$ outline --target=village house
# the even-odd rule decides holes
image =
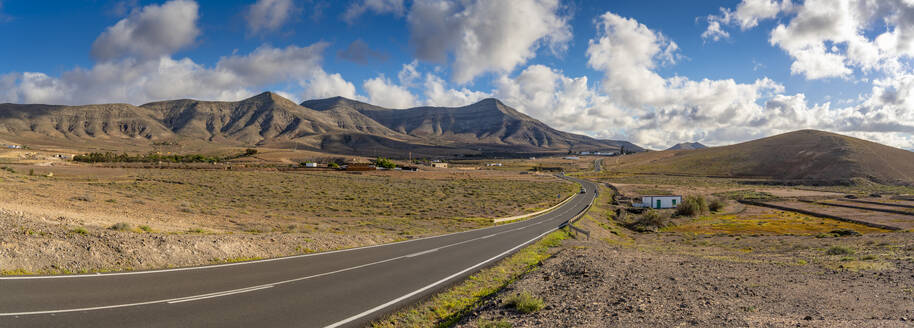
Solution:
[[[659,209],[663,209],[676,208],[678,204],[682,204],[682,196],[666,195],[648,195],[640,197],[642,198],[641,203],[633,203],[634,207],[650,208]]]

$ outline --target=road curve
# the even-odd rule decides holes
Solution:
[[[87,275],[0,277],[0,327],[292,327],[361,327],[372,320],[428,296],[531,243],[554,230],[586,208],[594,200],[596,187],[593,183],[568,177],[584,186],[585,191],[555,210],[525,221],[445,235],[376,246],[250,262],[176,269]]]

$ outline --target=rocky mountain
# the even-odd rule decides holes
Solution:
[[[388,109],[340,97],[328,99],[305,101],[302,106],[325,112],[340,112],[355,116],[355,112],[361,114],[360,119],[373,121],[394,132],[420,139],[433,144],[481,149],[485,151],[499,152],[522,151],[522,152],[582,150],[617,150],[623,146],[628,150],[643,151],[640,147],[625,141],[601,140],[557,130],[508,106],[496,99],[489,98],[464,107],[420,107],[405,109]]]
[[[683,142],[685,143],[680,143],[673,146],[665,150],[689,150],[706,148],[708,147],[698,142]]]
[[[0,104],[0,138],[27,143],[66,145],[92,145],[103,141],[109,146],[122,142],[142,146],[163,140],[201,143],[235,147],[260,146],[303,149],[336,153],[395,156],[411,153],[416,155],[443,156],[520,153],[564,153],[583,150],[617,150],[621,145],[630,150],[642,150],[635,145],[622,141],[601,140],[556,130],[493,99],[487,99],[468,106],[455,108],[425,107],[406,109],[388,109],[340,97],[307,101],[299,105],[274,93],[267,92],[237,102],[205,101],[187,99],[155,102],[138,106],[118,104],[71,106]]]

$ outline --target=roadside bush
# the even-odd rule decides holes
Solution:
[[[657,230],[666,226],[668,217],[660,212],[650,209],[645,212],[641,215],[636,217],[634,221],[626,223],[625,226],[633,230],[640,232],[652,232]]]
[[[340,167],[340,165],[334,162],[332,162],[327,166],[330,168],[335,169],[339,169]]]
[[[838,246],[834,246],[830,248],[826,251],[827,256],[828,255],[850,255],[854,253],[853,250],[850,249],[846,247]]]
[[[128,223],[123,222],[119,222],[108,228],[112,230],[123,231],[127,231],[131,230],[131,225]]]
[[[526,291],[524,291],[514,295],[510,297],[506,300],[506,306],[513,308],[519,312],[524,313],[530,313],[535,312],[541,310],[544,306],[544,301],[540,298],[533,295]]]
[[[716,197],[712,198],[708,204],[708,209],[712,212],[717,212],[721,210],[725,207],[726,207],[726,201],[723,199]]]
[[[708,204],[706,200],[703,196],[699,195],[692,195],[684,198],[681,204],[677,205],[676,214],[680,216],[695,216],[710,212]]]
[[[839,229],[833,230],[829,233],[831,233],[837,236],[856,236],[861,235],[860,233],[854,230],[844,228],[846,229]]]
[[[151,232],[152,230],[150,226],[146,225],[141,225],[140,224],[139,229],[145,232]]]
[[[74,233],[83,235],[87,235],[88,234],[88,230],[83,227],[77,227],[79,228],[72,229],[71,232]]]

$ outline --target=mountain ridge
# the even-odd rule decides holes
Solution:
[[[61,144],[78,141],[82,144],[91,144],[104,139],[114,145],[119,141],[142,145],[161,140],[189,140],[228,146],[260,146],[301,149],[350,154],[382,154],[393,156],[410,154],[435,156],[480,155],[488,154],[563,153],[586,150],[615,150],[623,146],[627,149],[638,150],[642,148],[625,141],[601,140],[557,130],[492,98],[462,107],[418,107],[406,109],[389,109],[341,97],[311,100],[298,104],[275,93],[265,92],[239,101],[207,101],[188,99],[157,101],[136,106],[129,104],[108,104],[72,106],[28,104],[0,104],[0,134],[12,139],[22,136],[32,142]]]

